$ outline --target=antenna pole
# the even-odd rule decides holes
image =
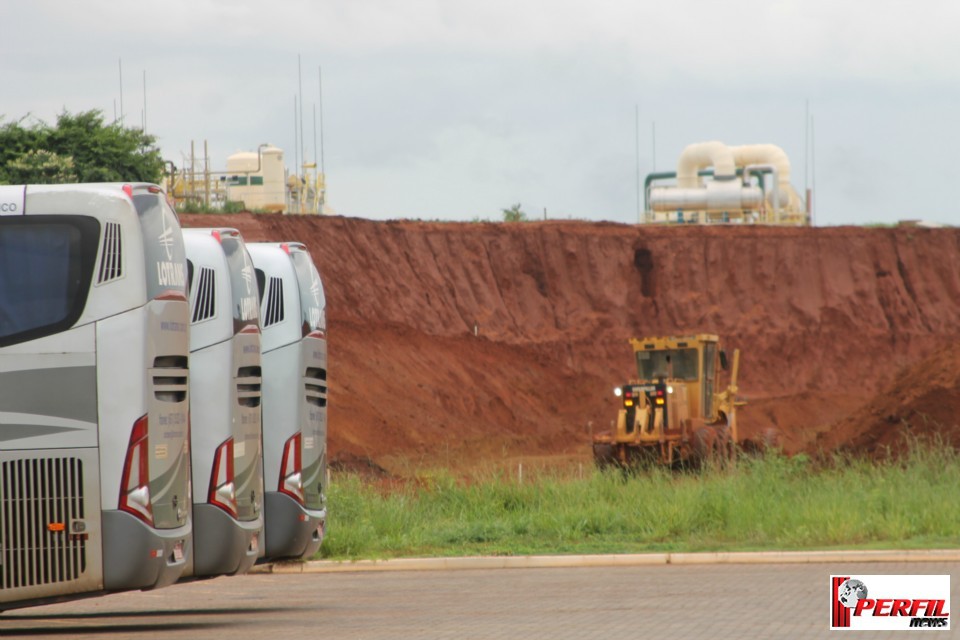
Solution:
[[[639,119],[639,107],[637,103],[635,106],[635,161],[636,195],[636,203],[637,223],[642,222],[641,216],[640,195],[641,191],[640,182],[640,158]]]
[[[652,123],[652,169],[655,173],[656,169],[656,124],[654,120]]]
[[[146,72],[147,71],[143,70],[143,130],[143,134],[146,135],[147,129],[147,101],[146,78]]]
[[[805,103],[805,136],[804,159],[804,193],[807,194],[809,185],[808,174],[810,162],[809,148],[810,138],[810,124],[809,99],[807,99]]]
[[[297,142],[299,138],[298,121],[298,107],[297,96],[295,95],[293,100],[294,112],[293,125],[294,123],[294,158],[295,172],[299,175],[298,171],[299,163],[299,150]]]
[[[322,83],[322,67],[318,66],[319,96],[319,105],[320,137],[320,170],[321,174],[325,174],[324,155],[324,145],[323,112]]]
[[[124,113],[123,102],[123,95],[122,72],[122,58],[118,58],[119,85],[120,93],[120,124],[123,128]]]
[[[299,116],[300,136],[299,140],[300,146],[300,154],[301,162],[306,163],[303,145],[303,137],[304,133],[303,122],[303,107],[302,84],[301,57],[298,53],[298,81],[299,101],[300,111]]]
[[[811,226],[815,225],[814,213],[815,215],[815,204],[816,182],[815,159],[815,123],[812,115],[810,119],[811,135],[811,171],[812,175],[811,190],[811,203],[810,216]]]

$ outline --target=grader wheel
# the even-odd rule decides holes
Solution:
[[[719,437],[717,430],[714,426],[707,425],[699,428],[694,432],[692,442],[692,454],[689,460],[696,466],[702,466],[707,460],[715,460],[718,456],[717,448]]]
[[[732,431],[728,423],[724,422],[714,427],[718,433],[716,450],[718,463],[723,467],[734,462],[736,458],[736,444],[732,436]]]
[[[646,446],[642,447],[632,447],[627,452],[627,466],[631,469],[641,471],[648,470],[657,466],[661,463],[661,455],[660,448],[656,446]]]
[[[617,464],[617,460],[614,446],[609,443],[593,443],[593,456],[596,467],[601,470],[608,468]]]
[[[719,424],[702,426],[694,432],[692,462],[699,467],[708,462],[722,468],[734,462],[736,451],[729,426],[724,423]]]

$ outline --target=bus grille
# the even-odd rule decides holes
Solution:
[[[189,380],[188,358],[184,356],[174,356],[159,356],[154,359],[154,366],[150,370],[155,398],[160,401],[180,403],[186,400]]]
[[[201,267],[194,300],[193,313],[191,321],[194,324],[214,317],[216,313],[215,275],[213,269],[206,267]]]
[[[241,406],[250,407],[258,407],[261,403],[261,367],[253,366],[239,367],[237,374],[237,396],[238,402]]]
[[[306,399],[308,403],[321,407],[325,407],[327,403],[326,369],[311,367],[307,367],[305,374],[305,389]]]
[[[81,460],[75,458],[48,458],[6,461],[0,464],[0,570],[0,589],[21,588],[77,580],[86,569],[86,539],[84,519],[83,472]]]
[[[271,326],[284,320],[284,305],[283,286],[282,279],[278,277],[271,277],[269,283],[267,293],[267,299],[262,316],[263,327]]]
[[[100,284],[114,280],[122,276],[122,250],[121,241],[120,224],[115,222],[108,222],[105,224],[103,248],[98,276],[98,284]]]

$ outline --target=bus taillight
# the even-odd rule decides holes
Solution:
[[[134,423],[124,464],[121,482],[121,491],[119,508],[137,517],[150,526],[154,523],[150,496],[149,479],[148,420],[145,415]]]
[[[300,504],[304,504],[304,495],[302,481],[301,434],[298,432],[287,440],[284,447],[279,484],[279,491],[290,496]]]
[[[220,445],[215,452],[213,470],[211,477],[208,501],[224,510],[233,517],[237,519],[238,513],[234,480],[234,442],[232,436]]]

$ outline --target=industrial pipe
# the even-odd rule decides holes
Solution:
[[[712,166],[715,171],[715,180],[731,180],[735,178],[736,172],[736,163],[729,147],[718,141],[689,144],[683,151],[678,162],[677,177],[677,187],[682,188],[702,187],[703,184],[698,175],[698,171],[705,167]]]
[[[728,182],[710,181],[703,187],[684,188],[676,187],[661,187],[650,189],[650,205],[653,211],[708,211],[715,212],[759,209],[763,200],[763,190],[755,186],[742,186],[737,182]]]
[[[775,222],[780,223],[780,211],[782,207],[780,199],[780,192],[778,174],[778,170],[776,166],[771,164],[748,164],[743,169],[743,173],[745,184],[751,174],[757,175],[760,181],[761,190],[764,184],[763,177],[763,173],[771,173],[773,177],[771,195],[772,207],[774,214]]]

